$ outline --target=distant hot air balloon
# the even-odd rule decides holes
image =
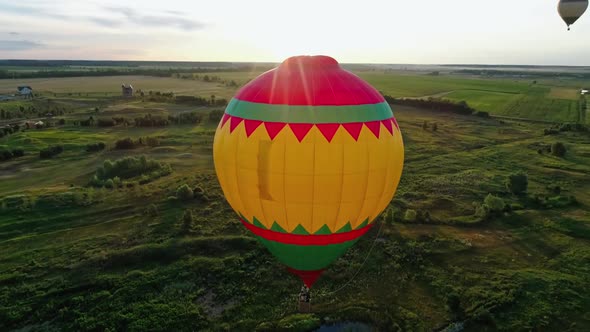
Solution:
[[[340,256],[371,228],[375,219],[388,205],[394,194],[402,172],[404,153],[401,132],[390,108],[378,91],[357,76],[343,69],[333,58],[325,56],[300,56],[288,58],[276,68],[264,73],[243,87],[230,102],[215,134],[213,154],[216,172],[224,195],[243,223],[275,257],[297,275],[310,287],[329,264]]]
[[[588,0],[560,0],[558,4],[558,12],[561,17],[567,25],[569,31],[571,25],[575,22],[583,15],[586,10],[588,6]]]

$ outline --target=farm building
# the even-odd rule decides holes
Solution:
[[[33,92],[33,89],[29,86],[18,86],[17,88],[18,92],[21,96],[25,96],[28,97],[32,96]]]
[[[581,95],[585,95],[588,94],[589,90],[587,89],[583,89],[580,91]]]
[[[131,84],[128,85],[122,84],[122,96],[127,97],[132,97],[133,95],[133,88]]]

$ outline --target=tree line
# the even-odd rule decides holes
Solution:
[[[483,117],[489,117],[489,113],[487,112],[478,111],[468,105],[466,101],[455,102],[444,99],[430,97],[426,99],[402,98],[398,98],[387,95],[383,95],[387,103],[394,105],[399,105],[408,106],[446,112],[450,112],[465,115],[475,115]]]

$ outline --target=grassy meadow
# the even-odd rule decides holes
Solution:
[[[207,97],[231,98],[236,89],[222,83],[188,79],[136,76],[33,79],[26,81],[42,94],[37,100],[0,103],[0,108],[59,103],[67,112],[50,120],[52,127],[22,130],[0,138],[0,150],[22,148],[26,155],[0,163],[0,330],[13,331],[311,331],[343,321],[362,322],[367,329],[410,331],[588,331],[590,325],[590,132],[566,130],[544,135],[550,124],[510,118],[570,122],[578,121],[576,84],[561,85],[557,79],[533,83],[520,79],[487,79],[450,75],[430,76],[366,71],[357,73],[385,94],[398,97],[438,96],[456,101],[466,101],[474,108],[507,118],[488,118],[392,105],[404,138],[406,162],[398,191],[377,225],[340,259],[333,263],[312,290],[313,312],[298,313],[296,300],[301,281],[288,273],[242,225],[223,197],[213,169],[212,144],[217,121],[213,115],[224,107],[187,105],[138,97],[126,99],[115,96],[122,81],[141,89]],[[143,156],[171,167],[171,173],[147,179],[145,174],[134,174],[115,187],[90,185],[104,161]],[[200,123],[147,127],[118,124],[110,127],[82,126],[77,122],[93,117],[97,119],[177,116],[191,112],[202,116]],[[527,191],[517,195],[507,188],[508,177],[520,171],[528,175]],[[220,72],[213,75],[242,84],[257,74],[250,72]],[[131,149],[117,149],[117,141],[130,137],[133,141],[155,139],[157,144],[143,144]],[[39,151],[59,144],[64,150],[51,158],[40,159]],[[176,190],[185,184],[201,194],[184,200]],[[562,157],[551,154],[551,145],[561,141],[568,151]],[[489,194],[501,200],[501,210],[489,210]],[[14,80],[0,80],[0,91],[13,89]],[[87,145],[102,142],[107,148],[89,153]]]

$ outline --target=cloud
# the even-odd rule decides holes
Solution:
[[[195,30],[204,28],[206,24],[184,17],[181,12],[171,11],[165,11],[166,15],[158,14],[160,15],[145,15],[136,11],[133,8],[120,6],[102,7],[106,10],[113,13],[119,13],[125,16],[126,20],[135,24],[147,27],[173,27],[185,30]]]
[[[8,32],[9,35],[16,36],[20,34],[17,32]]]
[[[17,15],[70,21],[89,21],[100,26],[111,28],[118,27],[130,23],[148,28],[153,27],[163,27],[174,28],[188,31],[201,29],[205,27],[204,23],[188,18],[181,11],[167,10],[154,14],[147,14],[130,7],[122,6],[104,6],[101,8],[107,12],[101,15],[85,16],[81,15],[65,14],[57,12],[55,8],[51,8],[39,6],[34,7],[30,6],[12,5],[0,3],[0,12],[11,13]]]
[[[29,50],[39,48],[45,46],[42,44],[37,42],[24,40],[0,40],[0,50],[7,51],[16,51]]]
[[[121,20],[112,19],[100,17],[87,17],[87,19],[101,26],[112,28],[113,27],[117,27],[125,23]]]
[[[32,16],[30,15],[36,16],[40,16],[45,18],[62,19],[67,19],[68,16],[57,13],[54,11],[40,7],[23,6],[19,6],[4,4],[0,4],[0,12],[7,12],[19,15]]]

